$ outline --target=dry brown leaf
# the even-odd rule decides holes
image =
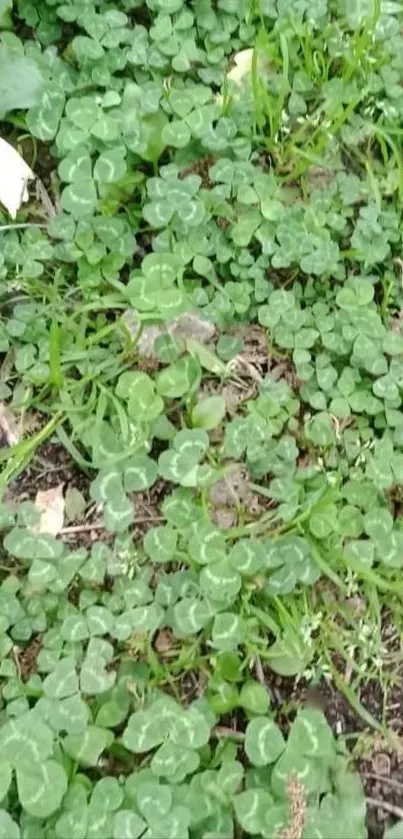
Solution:
[[[172,632],[168,629],[160,629],[156,637],[154,645],[157,652],[162,654],[170,651],[173,646],[175,641],[175,637]]]
[[[31,529],[36,533],[46,533],[55,536],[59,533],[63,526],[64,522],[64,515],[65,501],[63,495],[63,484],[57,486],[43,491],[38,491],[35,500],[35,506],[40,514],[40,521]]]
[[[16,219],[17,212],[23,202],[28,201],[28,192],[27,187],[28,181],[35,178],[35,175],[16,149],[6,141],[0,137],[0,202],[8,211],[13,219]]]
[[[2,402],[0,402],[0,446],[12,446],[19,442],[20,437],[15,418],[9,408]]]
[[[185,312],[172,320],[161,325],[156,325],[144,326],[137,344],[137,349],[140,355],[147,358],[154,357],[154,343],[157,338],[163,335],[168,335],[180,343],[189,338],[195,339],[202,343],[206,343],[213,338],[216,330],[214,324],[207,319],[200,317],[197,313],[191,312]],[[127,310],[123,315],[127,328],[134,339],[137,335],[140,323],[134,310]]]

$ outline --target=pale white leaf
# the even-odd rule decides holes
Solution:
[[[19,442],[20,436],[15,417],[8,407],[2,402],[0,402],[0,436],[1,444],[3,437],[5,443],[9,446],[15,445]]]
[[[0,137],[0,202],[6,208],[13,219],[16,217],[18,210],[23,202],[28,200],[27,184],[30,179],[34,179],[35,175],[14,147]]]
[[[195,338],[202,343],[208,343],[215,335],[215,326],[212,321],[201,317],[196,313],[192,312],[186,312],[173,319],[162,324],[156,324],[144,326],[138,341],[137,348],[141,356],[146,357],[152,357],[155,355],[154,348],[154,344],[157,338],[166,335],[170,336],[176,342],[181,343],[185,341],[189,338]],[[124,314],[125,323],[130,332],[133,337],[137,336],[141,322],[138,319],[134,310],[127,310]]]
[[[65,502],[63,495],[63,484],[43,491],[38,491],[35,500],[35,506],[40,514],[40,521],[32,528],[34,533],[47,533],[56,536],[63,527]]]
[[[228,79],[238,84],[242,83],[243,78],[251,72],[253,54],[254,50],[251,48],[242,50],[233,56],[234,65],[227,75]]]

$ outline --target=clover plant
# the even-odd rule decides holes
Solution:
[[[0,837],[74,839],[230,839],[253,836],[331,839],[335,834],[367,837],[365,794],[344,737],[337,737],[322,712],[301,704],[301,684],[329,682],[366,722],[388,737],[387,702],[381,721],[366,706],[366,688],[375,678],[385,698],[397,678],[388,644],[401,625],[403,534],[401,519],[403,457],[402,114],[402,11],[399,3],[320,0],[120,0],[0,0],[0,136],[15,147],[37,176],[14,223],[0,206],[0,399],[1,463],[0,672],[2,683],[0,735]],[[37,492],[57,485],[79,505],[56,533],[47,531],[35,500]],[[399,822],[384,837],[398,836]]]

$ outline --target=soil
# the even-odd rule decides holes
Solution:
[[[76,487],[87,498],[89,485],[96,473],[85,473],[71,458],[64,447],[56,442],[48,441],[41,446],[28,466],[18,477],[11,482],[7,496],[15,502],[19,502],[28,500],[34,501],[38,490],[45,490],[61,483],[66,487],[70,485]]]
[[[14,650],[16,662],[23,682],[27,682],[31,676],[36,672],[36,664],[38,656],[42,646],[42,635],[35,635],[26,647],[15,647]]]
[[[202,188],[211,188],[213,184],[210,179],[209,173],[209,169],[215,164],[217,157],[213,155],[209,155],[202,158],[199,158],[192,163],[181,170],[179,176],[182,180],[189,175],[195,174],[202,178]]]

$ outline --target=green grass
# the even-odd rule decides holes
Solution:
[[[104,839],[227,839],[254,836],[305,839],[347,834],[367,837],[365,793],[353,759],[370,729],[395,748],[387,701],[401,680],[403,419],[402,244],[403,159],[401,154],[403,17],[398,3],[291,0],[149,1],[0,0],[0,134],[30,163],[41,183],[13,221],[0,211],[0,397],[6,417],[13,417],[21,439],[0,451],[2,553],[0,587],[2,705],[0,727],[0,834],[9,837]],[[297,686],[305,683],[341,694],[355,715],[357,742],[337,736],[320,711],[302,707]],[[64,526],[55,534],[38,532],[37,492],[61,483],[66,503]],[[378,712],[366,702],[374,683],[383,699]],[[285,702],[279,707],[274,689],[280,678]],[[399,826],[385,831],[385,839],[396,837]],[[287,700],[292,679],[297,699]]]

